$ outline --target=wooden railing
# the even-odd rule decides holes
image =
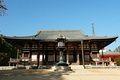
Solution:
[[[29,63],[32,62],[30,61],[32,60],[27,57],[23,57],[19,59],[15,58],[10,58],[9,63],[9,67],[12,63],[13,65],[17,64],[17,66],[20,62],[21,64],[21,61]]]
[[[8,62],[12,63],[16,63],[20,61],[20,59],[14,58],[10,58],[10,61]]]

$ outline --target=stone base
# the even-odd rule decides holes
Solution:
[[[62,61],[61,61],[57,63],[56,66],[70,66],[68,64]]]
[[[66,63],[63,61],[59,61],[56,65],[52,67],[52,70],[57,71],[71,71],[71,67]]]

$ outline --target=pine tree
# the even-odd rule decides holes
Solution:
[[[11,58],[16,58],[17,54],[17,50],[11,45],[10,45],[7,43],[1,38],[0,39],[0,66],[3,66],[8,65],[8,62],[11,56]]]

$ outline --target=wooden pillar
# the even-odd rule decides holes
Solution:
[[[103,49],[102,50],[102,64],[104,67],[104,60]]]
[[[23,51],[25,50],[22,50],[22,57],[24,57],[24,52]]]
[[[83,66],[85,69],[84,58],[84,53],[83,44],[83,40],[81,40],[81,45],[82,57]]]
[[[54,43],[54,61],[55,65],[57,61],[57,54],[56,47],[56,43]]]
[[[32,53],[32,44],[28,44],[30,45],[30,54],[29,58],[31,59]]]
[[[89,54],[91,62],[93,57],[92,56],[91,45],[91,41],[89,41]]]
[[[66,61],[68,65],[69,63],[69,58],[68,49],[67,47],[66,55],[66,59],[68,59]]]
[[[64,53],[64,60],[65,58],[64,62],[68,61],[66,60],[67,58],[66,59],[67,54],[65,50]]]
[[[80,58],[79,53],[79,45],[77,48],[77,62],[78,66],[80,63],[80,59],[78,58]]]
[[[57,59],[56,50],[56,43],[53,43],[54,48],[53,46],[54,51],[53,58],[53,65],[55,65],[57,60],[55,59]]]
[[[97,41],[97,57],[99,57],[99,43]]]
[[[19,49],[17,49],[17,58],[18,60],[19,50]]]
[[[17,61],[16,65],[18,68],[18,62],[19,64],[18,60],[18,56],[20,51],[19,50],[18,48],[17,51]]]
[[[46,46],[45,57],[45,64],[47,64],[48,60],[48,55],[47,48]]]
[[[54,50],[53,57],[53,65],[55,65],[55,52]]]
[[[37,68],[39,68],[39,66],[40,62],[39,64],[40,58],[40,42],[38,42],[38,50],[37,61]]]
[[[45,47],[43,43],[42,46],[43,51],[42,56],[42,65],[44,65],[44,59],[45,51]]]
[[[55,49],[55,64],[57,61],[57,54]]]
[[[76,62],[77,60],[77,56],[76,51],[74,46],[73,55],[73,61]]]
[[[30,66],[32,63],[32,58],[31,60],[32,54],[32,44],[30,44],[30,51],[29,60]]]

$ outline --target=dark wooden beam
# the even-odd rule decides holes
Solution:
[[[81,40],[81,45],[82,57],[83,66],[85,69],[84,58],[84,51],[83,44],[83,40]]]

